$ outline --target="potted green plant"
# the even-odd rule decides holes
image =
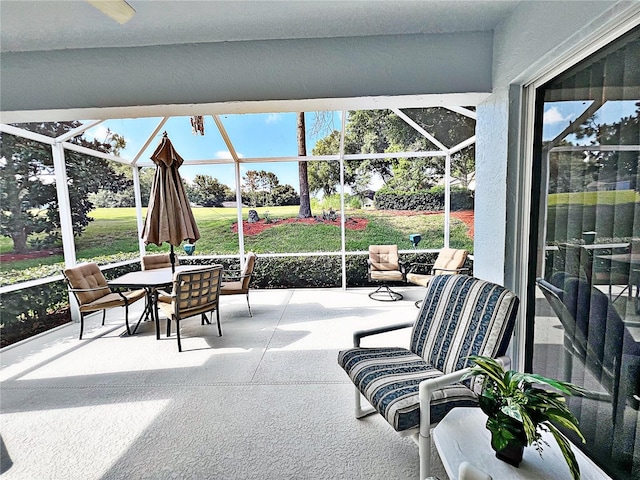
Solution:
[[[564,395],[583,395],[587,391],[579,386],[535,374],[530,374],[504,369],[502,365],[494,359],[481,356],[470,356],[474,364],[465,378],[483,376],[481,392],[478,397],[480,407],[488,417],[486,427],[491,433],[491,444],[496,453],[496,457],[517,467],[522,459],[524,446],[534,445],[541,456],[544,441],[540,438],[543,431],[549,431],[556,441],[569,467],[573,479],[578,480],[580,476],[579,466],[567,438],[558,430],[557,425],[567,428],[577,433],[581,440],[586,442],[579,428],[577,420],[567,407]]]

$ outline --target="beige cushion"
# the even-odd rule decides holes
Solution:
[[[432,270],[442,269],[449,270],[455,270],[462,267],[467,257],[468,253],[466,250],[460,249],[443,248],[439,253]],[[445,273],[455,273],[453,272],[440,272],[440,274]],[[433,272],[434,274],[438,274],[438,272]]]
[[[408,282],[425,287],[426,287],[435,275],[445,275],[458,273],[457,270],[463,267],[465,261],[468,255],[467,250],[459,249],[443,248],[439,253],[437,258],[432,267],[430,274],[409,272],[406,276]]]
[[[90,303],[81,305],[80,307],[80,311],[85,313],[115,307],[125,306],[125,300],[117,293],[111,293]],[[144,297],[146,292],[143,288],[139,290],[122,292],[122,294],[126,299],[126,303],[130,304]]]
[[[233,282],[227,282],[221,284],[220,295],[240,294],[248,292],[243,286],[243,282],[239,281],[235,281]]]
[[[64,274],[68,281],[72,289],[91,290],[89,291],[75,292],[80,306],[89,304],[102,297],[109,295],[111,291],[107,284],[106,279],[96,263],[92,262],[75,266],[64,270]]]
[[[385,271],[400,270],[399,258],[397,245],[369,245],[369,259],[371,268],[372,278],[376,278],[372,275],[376,271]]]
[[[431,275],[425,274],[407,273],[407,281],[411,283],[425,287],[427,286],[433,276]]]
[[[398,271],[371,271],[370,275],[372,280],[387,281],[403,281],[403,276],[402,272]]]
[[[161,268],[171,267],[170,254],[153,254],[151,255],[144,255],[142,258],[142,270],[149,270]],[[175,258],[176,265],[179,265],[179,261],[177,255]]]

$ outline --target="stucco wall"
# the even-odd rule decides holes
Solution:
[[[77,109],[83,108],[255,101],[458,93],[491,91],[492,32],[467,32],[454,34],[427,34],[340,38],[212,43],[123,48],[112,48],[6,53],[1,56],[2,83],[0,102],[3,111]]]
[[[518,183],[515,152],[509,149],[510,135],[513,146],[519,143],[513,137],[519,135],[520,119],[515,116],[509,116],[509,90],[512,83],[529,79],[548,64],[592,33],[607,18],[618,13],[616,3],[625,5],[631,2],[592,1],[550,2],[522,2],[509,18],[496,28],[494,33],[493,94],[478,107],[476,160],[477,172],[477,182],[475,211],[474,274],[482,278],[505,284],[505,263],[510,257],[527,255],[526,246],[515,244],[513,216],[509,214],[509,207],[513,205],[515,188],[529,188]]]

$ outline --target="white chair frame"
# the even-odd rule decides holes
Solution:
[[[419,386],[420,418],[420,427],[396,433],[403,437],[409,436],[418,446],[419,451],[420,479],[425,479],[431,475],[431,448],[432,442],[430,430],[438,424],[431,422],[430,407],[431,397],[434,392],[445,386],[459,382],[470,370],[470,367],[438,377],[422,381]],[[360,340],[365,337],[412,327],[416,322],[412,321],[379,328],[357,331],[353,334],[354,348],[360,347]],[[362,408],[362,396],[359,390],[355,386],[355,417],[359,419],[377,412],[372,406],[366,408]],[[496,359],[506,368],[510,367],[510,357],[502,356]]]

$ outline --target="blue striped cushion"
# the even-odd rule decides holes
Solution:
[[[426,379],[441,376],[442,372],[430,366],[420,357],[406,349],[398,348],[355,348],[339,352],[338,361],[358,389],[378,412],[382,415],[396,431],[403,431],[418,427],[420,419],[419,391],[419,383]],[[453,408],[459,406],[473,406],[477,404],[474,393],[463,385],[457,384],[441,389],[432,396],[431,411],[432,422],[438,422]]]
[[[355,348],[340,352],[338,360],[357,388],[380,414],[399,432],[419,426],[420,408],[418,394],[421,381],[465,368],[469,365],[468,355],[504,356],[512,333],[519,302],[515,294],[496,284],[463,275],[441,275],[433,278],[430,283],[411,335],[410,349],[394,348]],[[431,400],[431,418],[433,423],[440,421],[448,411],[457,406],[469,406],[477,404],[473,391],[461,383],[444,388],[434,393]]]
[[[467,358],[471,355],[479,355],[495,357],[505,354],[513,330],[518,304],[518,298],[514,293],[499,285],[464,275],[442,275],[435,277],[430,283],[411,335],[410,350],[444,373],[450,373],[466,367],[470,364]]]

